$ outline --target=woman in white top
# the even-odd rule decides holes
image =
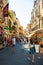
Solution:
[[[16,44],[16,40],[14,36],[12,39],[12,43],[14,47]]]
[[[33,55],[32,56],[32,62],[34,62],[34,57],[35,49],[32,37],[29,41],[29,47],[30,49],[29,54]],[[29,56],[28,59],[30,60]]]

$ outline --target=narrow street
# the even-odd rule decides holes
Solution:
[[[43,0],[0,0],[0,65],[43,65]],[[30,57],[30,61],[28,57],[28,55]],[[35,58],[34,60],[34,56],[35,54]],[[27,48],[31,48],[31,51],[30,49]],[[38,54],[39,51],[39,56]],[[39,57],[40,54],[40,59]],[[34,47],[35,45],[35,49]],[[30,50],[30,52],[28,51]],[[30,53],[30,55],[28,54]]]
[[[3,49],[0,49],[0,65],[43,65],[43,58],[41,54],[40,56],[42,57],[39,59],[37,58],[37,54],[35,54],[35,62],[33,63],[27,59],[28,54],[28,50],[26,49],[22,50],[21,45],[17,43],[16,46],[16,50],[14,50],[14,48],[12,46],[7,48],[7,47]]]

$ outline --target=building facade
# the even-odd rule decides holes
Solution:
[[[29,24],[31,23],[27,24],[26,31],[27,29],[28,33],[31,33],[31,24]]]
[[[3,4],[2,0],[0,0],[0,26],[2,26],[3,20]]]
[[[32,32],[33,31],[38,29],[43,28],[43,0],[35,0],[34,3],[34,4],[31,14],[31,22],[32,20],[31,25],[32,23],[31,27]]]

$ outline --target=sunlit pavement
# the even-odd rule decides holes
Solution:
[[[22,48],[20,44],[16,44],[16,49],[15,51],[13,47],[8,47],[7,49],[7,47],[1,50],[0,51],[0,65],[43,65],[43,56],[41,55],[40,54],[41,58],[39,59],[37,58],[37,54],[35,54],[35,62],[33,63],[27,59],[28,53],[28,51],[26,47],[27,47],[26,44],[24,50],[22,50]]]
[[[35,45],[36,52],[38,53],[39,51],[39,45]],[[28,50],[26,51],[29,51],[28,44],[24,44],[24,48]]]

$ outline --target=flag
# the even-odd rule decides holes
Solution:
[[[4,17],[8,17],[8,5],[10,4],[7,4],[3,9],[3,15]]]

